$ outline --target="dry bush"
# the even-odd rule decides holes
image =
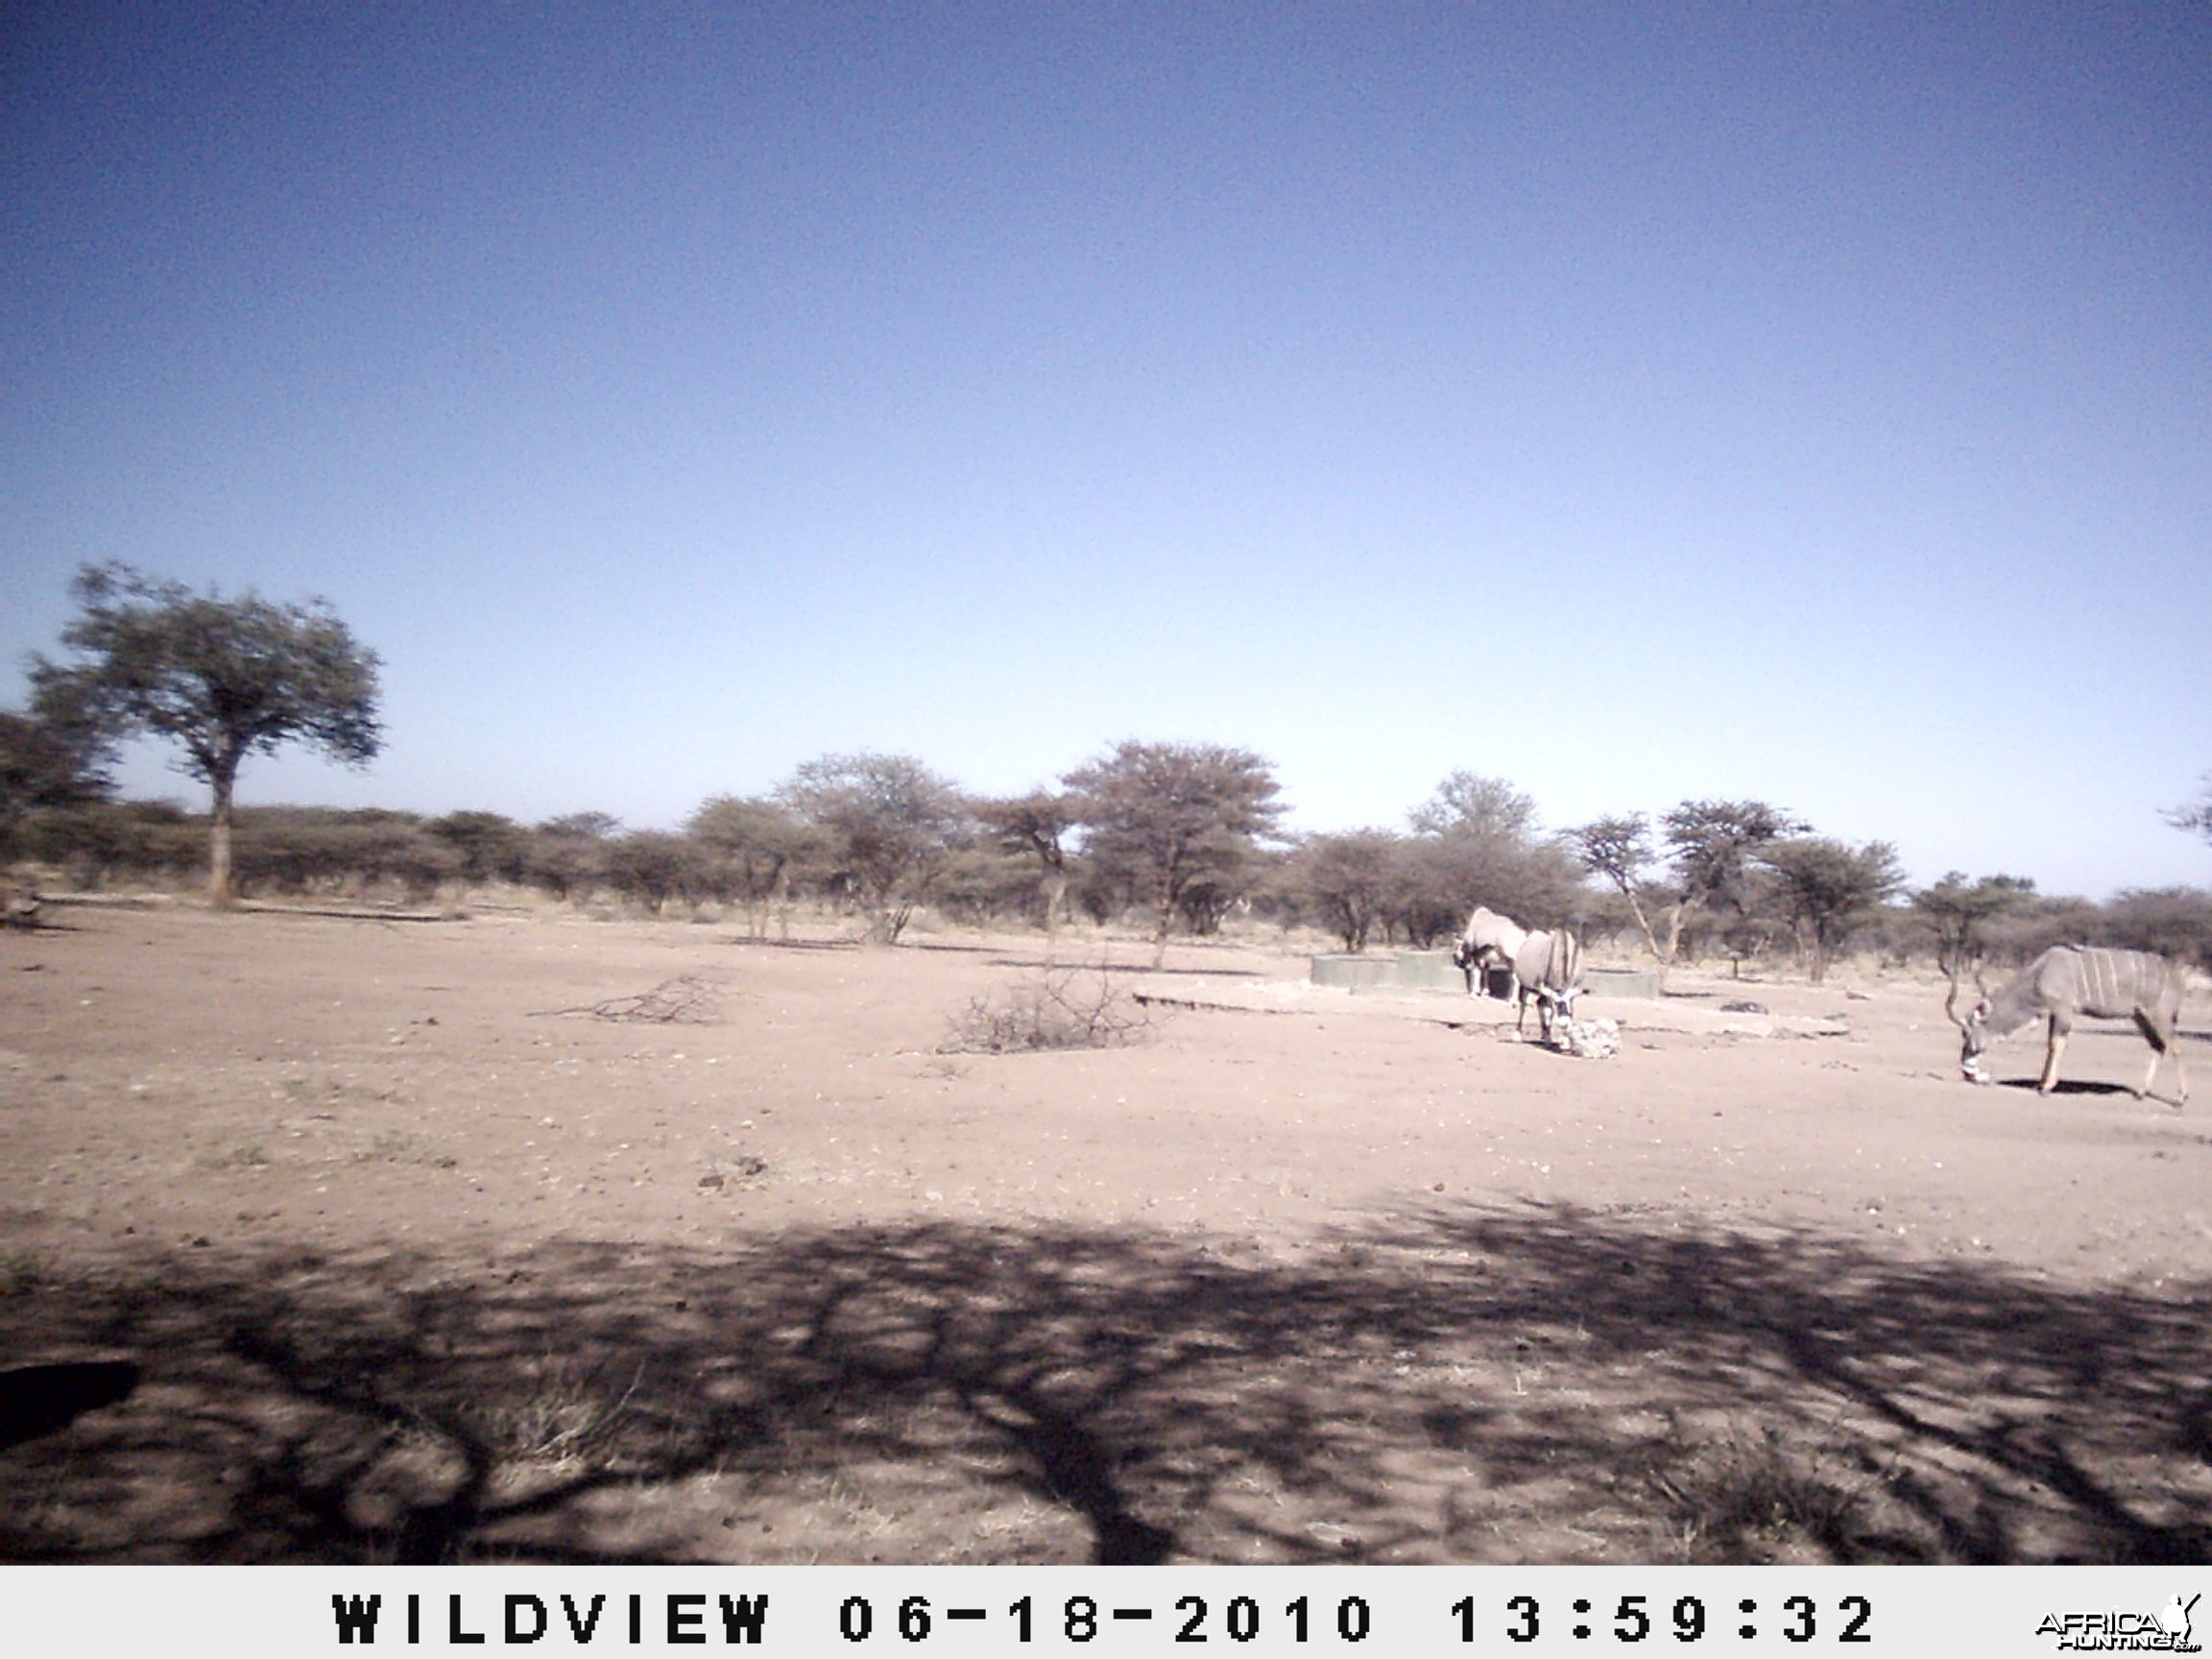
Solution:
[[[1125,991],[1115,987],[1105,970],[1080,972],[1070,969],[1045,969],[992,996],[975,998],[950,1021],[950,1036],[939,1052],[1004,1053],[1118,1046],[1142,1041],[1151,1030],[1150,1015]]]

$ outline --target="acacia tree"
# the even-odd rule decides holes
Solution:
[[[606,846],[604,871],[609,884],[616,891],[661,914],[670,898],[697,899],[700,871],[696,846],[683,837],[664,830],[634,830],[611,840]]]
[[[1783,836],[1806,833],[1811,827],[1765,802],[1687,801],[1660,818],[1682,896],[1683,915],[1701,910],[1721,928],[1737,974],[1763,897],[1758,854]]]
[[[1480,835],[1515,845],[1525,845],[1534,840],[1538,827],[1534,799],[1514,788],[1507,781],[1459,769],[1447,776],[1430,799],[1407,813],[1411,828],[1418,833],[1442,834],[1457,831]]]
[[[1664,995],[1668,972],[1673,963],[1680,937],[1685,907],[1682,891],[1653,885],[1643,876],[1656,861],[1647,820],[1642,812],[1601,819],[1567,831],[1568,840],[1576,850],[1586,869],[1606,878],[1623,896],[1653,955],[1659,990]],[[1646,899],[1660,912],[1666,929],[1664,945],[1646,907]]]
[[[1402,847],[1397,862],[1399,877],[1390,910],[1415,943],[1426,944],[1457,931],[1474,906],[1488,906],[1531,926],[1548,927],[1569,922],[1576,908],[1581,874],[1558,840],[1541,835],[1534,802],[1504,781],[1458,769],[1447,777],[1429,800],[1407,813],[1414,833]]]
[[[1398,857],[1402,837],[1385,830],[1368,829],[1309,837],[1292,854],[1286,875],[1286,885],[1302,906],[1318,915],[1343,942],[1348,952],[1362,952],[1374,926],[1386,917],[1399,874]]]
[[[1801,836],[1767,842],[1756,856],[1776,878],[1786,915],[1806,949],[1811,982],[1820,984],[1834,954],[1905,881],[1893,845],[1876,840],[1855,849],[1830,837]]]
[[[529,833],[525,851],[527,878],[565,902],[590,882],[606,875],[608,846],[622,828],[619,820],[611,814],[587,809],[540,822]]]
[[[2212,842],[2212,773],[2207,773],[2203,781],[2203,790],[2199,800],[2191,805],[2169,811],[2164,815],[2174,827],[2200,834]]]
[[[84,567],[71,585],[81,613],[62,632],[61,640],[80,660],[66,665],[35,657],[31,675],[36,710],[67,730],[96,732],[104,753],[125,737],[146,733],[178,742],[185,750],[181,769],[209,785],[212,798],[209,891],[215,904],[232,903],[232,800],[238,771],[246,757],[301,742],[346,765],[362,767],[379,752],[377,655],[361,644],[320,598],[279,607],[250,592],[228,600],[110,563]]]
[[[1030,854],[1041,862],[1046,932],[1046,960],[1049,966],[1055,953],[1058,917],[1066,899],[1070,878],[1068,839],[1077,827],[1076,805],[1069,794],[1039,788],[1020,797],[984,799],[974,803],[974,812],[1006,852]]]
[[[769,903],[788,881],[791,866],[807,853],[816,838],[785,805],[774,800],[721,795],[707,800],[688,819],[685,831],[704,849],[718,878],[733,885],[746,910],[750,937],[764,940]]]
[[[1063,776],[1062,781],[1076,798],[1075,814],[1085,831],[1085,852],[1144,895],[1155,915],[1155,966],[1163,962],[1173,919],[1200,883],[1231,884],[1253,858],[1258,838],[1271,835],[1285,809],[1269,762],[1250,751],[1210,744],[1124,741],[1111,753]]]
[[[1956,988],[1962,974],[1982,962],[1989,946],[1989,926],[2035,898],[2033,880],[2002,875],[1971,881],[1962,871],[1950,871],[1937,883],[1911,894],[1911,904],[1936,938],[1937,967]]]
[[[867,938],[892,945],[943,870],[953,850],[970,831],[971,822],[958,788],[910,757],[863,753],[826,756],[799,766],[775,798],[819,833],[833,873],[856,897],[870,918]]]
[[[502,814],[482,810],[462,810],[444,815],[421,826],[426,834],[452,849],[459,861],[459,879],[473,884],[495,879],[520,881],[527,868],[527,843],[523,828]]]

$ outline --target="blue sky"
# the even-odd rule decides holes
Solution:
[[[1915,877],[2009,871],[2057,892],[2212,881],[2212,850],[2164,824],[2212,761],[2212,9],[2171,6],[176,6],[30,3],[0,21],[0,705],[21,702],[25,654],[54,647],[79,564],[114,557],[196,586],[327,599],[383,657],[388,751],[362,776],[299,758],[249,763],[240,798],[497,810],[527,820],[588,807],[669,826],[711,793],[762,791],[823,752],[903,751],[977,790],[1023,790],[1130,736],[1238,743],[1273,760],[1300,830],[1395,824],[1456,767],[1510,779],[1555,827],[1695,797],[1762,796],[1849,840],[1893,839]],[[134,792],[196,795],[153,751],[127,769]]]

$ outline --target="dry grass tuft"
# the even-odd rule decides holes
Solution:
[[[560,1466],[603,1458],[630,1411],[642,1377],[641,1369],[624,1381],[603,1367],[550,1354],[526,1366],[513,1390],[478,1402],[470,1414],[475,1433],[501,1462],[512,1465]]]
[[[26,1247],[0,1252],[0,1298],[34,1295],[54,1286],[57,1281],[50,1262],[39,1252]]]
[[[353,1151],[351,1161],[355,1163],[377,1163],[409,1164],[443,1169],[458,1168],[459,1160],[452,1155],[432,1150],[414,1136],[400,1130],[385,1130],[377,1133],[368,1144]]]
[[[1812,1559],[1851,1559],[1847,1546],[1867,1531],[1875,1479],[1862,1472],[1834,1470],[1817,1452],[1806,1457],[1795,1456],[1776,1431],[1767,1430],[1734,1433],[1670,1469],[1653,1472],[1650,1484],[1671,1511],[1671,1533],[1689,1559],[1731,1562],[1791,1559],[1810,1549]]]

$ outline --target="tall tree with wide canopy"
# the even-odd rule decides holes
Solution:
[[[706,851],[718,884],[733,887],[746,909],[749,937],[765,940],[770,904],[787,884],[792,865],[816,846],[820,837],[777,800],[723,794],[708,799],[686,821],[686,833]]]
[[[1534,800],[1505,781],[1458,768],[1449,775],[1428,801],[1410,810],[1407,816],[1412,829],[1418,833],[1440,834],[1462,832],[1503,841],[1519,848],[1533,843],[1539,832]]]
[[[1067,794],[1040,788],[1019,797],[978,799],[972,806],[978,819],[1006,852],[1031,855],[1039,860],[1046,933],[1046,961],[1050,965],[1056,950],[1058,914],[1065,902],[1070,879],[1068,839],[1076,827],[1075,805]]]
[[[212,798],[209,892],[216,904],[232,903],[232,799],[244,758],[300,742],[345,765],[365,766],[382,748],[377,712],[379,658],[358,642],[326,603],[317,598],[279,607],[249,592],[232,600],[147,576],[124,564],[84,566],[71,585],[81,612],[60,636],[78,660],[64,664],[35,657],[31,674],[36,710],[66,730],[91,730],[108,750],[126,737],[148,734],[177,742],[185,750],[181,769],[209,786]]]
[[[1664,995],[1679,944],[1686,902],[1682,891],[1649,883],[1644,875],[1656,861],[1647,817],[1641,812],[1601,818],[1565,832],[1585,868],[1604,878],[1623,897],[1653,956],[1658,989]],[[1652,918],[1655,911],[1665,926],[1664,940]]]
[[[1531,927],[1550,928],[1569,923],[1577,907],[1581,873],[1559,840],[1542,833],[1533,800],[1503,780],[1460,769],[1449,774],[1431,798],[1407,815],[1414,834],[1398,848],[1391,908],[1412,941],[1422,944],[1458,932],[1474,906],[1486,906]]]
[[[824,756],[800,765],[774,797],[817,836],[835,876],[853,890],[870,918],[867,935],[871,941],[894,945],[916,906],[929,892],[954,850],[972,832],[973,823],[959,789],[911,757],[867,753]]]
[[[1775,876],[1786,914],[1807,954],[1811,983],[1820,984],[1837,951],[1904,885],[1905,876],[1892,844],[1876,841],[1855,848],[1831,837],[1801,835],[1767,841],[1756,856]]]
[[[1342,940],[1347,952],[1362,952],[1374,928],[1387,917],[1398,877],[1403,838],[1386,830],[1371,828],[1308,837],[1297,846],[1285,876],[1297,902]]]
[[[1128,880],[1155,911],[1155,965],[1163,960],[1175,915],[1199,883],[1231,880],[1256,854],[1258,838],[1271,836],[1285,809],[1270,763],[1250,751],[1212,744],[1124,741],[1105,756],[1063,776],[1062,781],[1076,799],[1075,814],[1085,830],[1084,852]]]
[[[1696,800],[1685,802],[1660,818],[1686,914],[1699,909],[1715,921],[1729,948],[1734,971],[1740,974],[1743,955],[1755,947],[1768,879],[1761,859],[1762,852],[1784,837],[1808,833],[1811,827],[1787,811],[1761,801]]]

